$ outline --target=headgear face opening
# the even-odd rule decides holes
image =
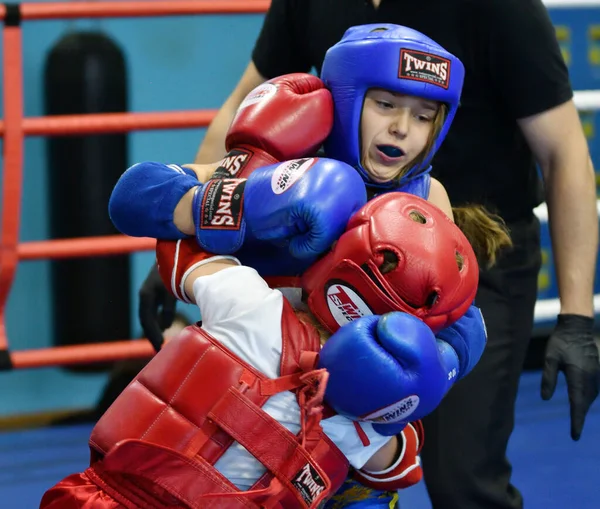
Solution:
[[[322,67],[321,78],[332,94],[334,102],[334,126],[325,144],[327,156],[347,163],[356,168],[368,184],[374,185],[361,163],[360,129],[362,111],[365,95],[370,88],[379,88],[406,95],[415,96],[447,104],[448,113],[431,150],[421,163],[410,168],[401,178],[401,182],[405,182],[428,169],[434,156],[447,134],[458,107],[464,79],[464,67],[461,61],[425,35],[409,28],[392,24],[371,24],[349,28],[341,40],[327,51]]]
[[[345,324],[362,316],[397,311],[405,312],[421,319],[435,332],[449,326],[462,316],[473,302],[477,290],[479,269],[473,249],[461,230],[439,208],[416,196],[399,192],[390,192],[371,200],[352,217],[345,232],[327,255],[307,269],[302,277],[302,287],[308,297],[308,306],[317,319],[332,333]],[[381,270],[389,252],[397,262],[393,269]]]

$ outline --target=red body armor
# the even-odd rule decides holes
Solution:
[[[323,391],[322,372],[314,368],[320,346],[318,332],[300,321],[285,298],[282,319],[283,344],[280,379],[270,379],[243,361],[197,326],[187,327],[177,339],[168,343],[125,390],[99,421],[91,433],[92,466],[86,472],[92,481],[127,507],[251,508],[316,507],[340,488],[348,472],[348,461],[324,433],[319,423],[322,413],[309,408],[317,390]],[[266,472],[249,491],[240,491],[214,468],[214,464],[234,441],[239,442],[266,467]],[[270,396],[289,389],[296,394],[301,410],[302,430],[295,436],[261,409]]]

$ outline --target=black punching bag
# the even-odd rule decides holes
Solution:
[[[106,235],[118,233],[109,219],[107,206],[111,192],[117,180],[128,165],[127,134],[103,134],[99,135],[75,135],[51,137],[47,139],[47,149],[51,237],[55,239]],[[52,284],[54,339],[56,345],[88,344],[130,338],[130,272],[128,255],[58,260],[52,261]],[[45,93],[46,115],[121,112],[127,111],[127,85],[125,59],[120,48],[104,34],[93,32],[72,32],[60,39],[48,54],[45,70]],[[72,369],[103,369],[107,364],[76,366]]]

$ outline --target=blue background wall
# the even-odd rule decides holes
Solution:
[[[43,115],[43,72],[46,55],[55,42],[70,29],[101,29],[112,37],[125,51],[129,75],[130,111],[157,111],[218,108],[238,80],[250,57],[250,52],[262,22],[262,15],[238,15],[234,16],[201,16],[90,21],[26,22],[23,32],[25,104],[26,116]],[[0,417],[13,415],[92,406],[106,381],[106,374],[73,374],[57,368],[39,369],[0,373]],[[17,350],[52,346],[51,298],[49,262],[24,262],[19,266],[7,307],[7,328],[11,348]],[[575,89],[600,89],[600,11],[591,10],[551,11],[570,68]],[[22,241],[47,239],[49,230],[46,215],[50,198],[47,192],[48,179],[44,138],[33,138],[26,141],[25,154],[23,210],[20,236]],[[187,162],[193,159],[204,130],[156,131],[130,134],[129,162],[151,159],[167,162]],[[134,336],[141,334],[135,313],[137,306],[137,291],[152,263],[152,254],[133,254],[132,289],[132,331]],[[585,111],[582,116],[594,159],[599,165],[600,149],[596,134],[597,114]],[[540,295],[552,296],[555,291],[550,252],[546,249],[546,264],[540,278]],[[197,318],[197,312],[189,306],[181,309],[192,318]]]
[[[25,108],[26,116],[44,115],[43,76],[45,59],[50,48],[69,30],[99,29],[110,35],[124,50],[128,68],[130,111],[159,111],[218,108],[238,79],[249,61],[249,50],[260,29],[263,15],[240,15],[236,16],[201,16],[107,20],[26,22],[23,29]],[[40,369],[0,373],[0,416],[92,406],[105,382],[105,374],[73,374],[59,368]],[[16,350],[52,346],[52,317],[49,261],[20,263],[7,307],[7,330],[11,348]],[[47,212],[50,198],[47,191],[48,174],[45,158],[45,138],[31,138],[26,141],[25,154],[23,211],[20,236],[23,241],[47,239],[49,231]],[[203,129],[189,130],[155,131],[130,134],[129,161],[152,160],[183,163],[192,161],[203,134]],[[133,254],[132,289],[132,310],[137,309],[137,291],[154,260],[150,253]],[[133,336],[141,335],[141,330],[134,312],[131,323]],[[180,308],[192,318],[197,318],[197,311],[189,306]]]

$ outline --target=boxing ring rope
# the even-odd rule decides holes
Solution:
[[[89,114],[61,115],[38,117],[28,117],[22,119],[22,130],[24,136],[53,136],[75,134],[79,135],[86,134],[98,134],[163,129],[181,129],[205,126],[209,124],[215,114],[214,110],[189,110],[191,111],[146,113],[111,113]],[[5,131],[5,122],[0,120],[0,137]]]
[[[107,235],[109,236],[86,237],[81,238],[23,242],[17,245],[17,255],[20,260],[58,259],[125,254],[142,251],[148,251],[154,249],[156,240],[148,238],[134,238],[123,235]]]
[[[264,13],[270,4],[269,0],[219,0],[215,1],[207,0],[176,0],[156,1],[126,1],[98,2],[92,1],[70,2],[34,3],[24,3],[20,5],[20,19],[25,20],[38,20],[88,18],[169,16],[209,14],[237,14]],[[5,20],[7,8],[3,4],[0,8],[0,17]]]
[[[201,110],[181,112],[120,113],[30,117],[23,117],[22,21],[79,18],[105,18],[167,16],[211,14],[249,14],[264,13],[270,4],[270,0],[201,0],[185,1],[169,0],[163,1],[75,2],[0,4],[0,17],[3,21],[3,91],[4,119],[0,121],[0,134],[4,139],[4,180],[1,212],[0,253],[0,369],[21,369],[146,357],[153,355],[152,348],[147,340],[130,340],[93,344],[54,347],[31,350],[10,351],[5,325],[5,307],[19,261],[114,255],[150,250],[154,248],[155,240],[134,238],[119,235],[25,242],[18,242],[22,192],[23,145],[25,136],[51,136],[75,134],[94,134],[145,130],[206,127],[215,115],[215,110]],[[574,100],[579,109],[593,110],[600,109],[600,91],[577,91]],[[600,6],[600,0],[575,0],[546,0],[546,4],[554,8]]]
[[[544,5],[549,9],[568,8],[570,9],[575,8],[592,8],[600,6],[599,0],[543,0]]]

